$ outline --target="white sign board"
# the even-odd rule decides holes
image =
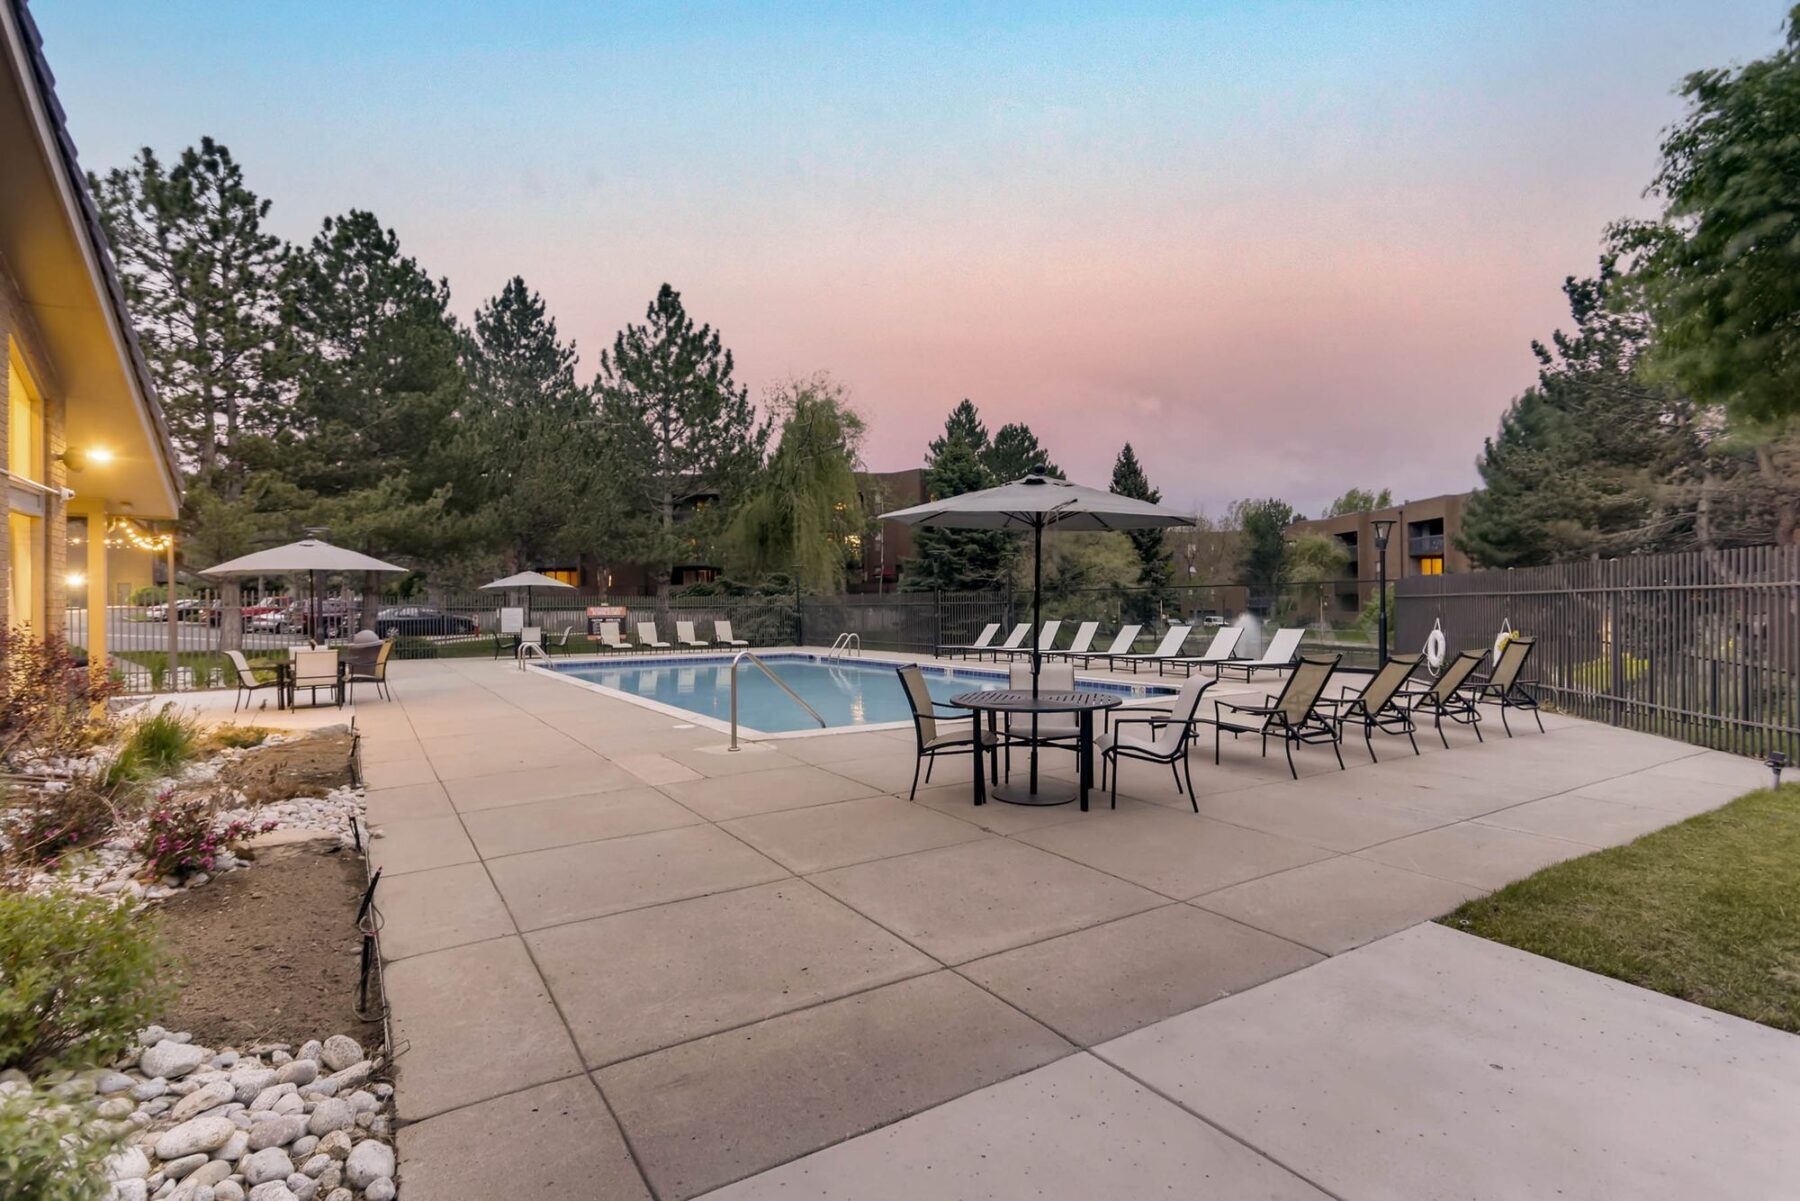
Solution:
[[[524,609],[519,607],[502,607],[500,611],[500,633],[515,634],[522,632],[524,625]]]

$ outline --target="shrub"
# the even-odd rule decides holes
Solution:
[[[146,858],[148,874],[154,877],[170,875],[180,878],[198,872],[213,870],[219,853],[230,843],[258,832],[274,829],[277,823],[270,821],[257,826],[240,819],[225,823],[218,822],[211,804],[203,799],[174,804],[165,793],[161,805],[149,814],[137,851]]]
[[[247,749],[262,745],[274,731],[264,727],[228,723],[214,728],[207,737],[206,742],[209,747],[215,749]]]
[[[51,637],[41,641],[9,628],[0,628],[0,762],[27,752],[51,755],[69,755],[89,747],[109,730],[103,703],[118,692],[120,685],[101,671],[90,669],[62,639]]]
[[[0,1096],[0,1195],[11,1201],[96,1201],[109,1195],[104,1172],[105,1157],[115,1150],[116,1136],[91,1117],[90,1105],[34,1090],[27,1085]]]
[[[70,850],[90,846],[104,839],[118,824],[118,812],[112,792],[83,779],[60,791],[26,794],[23,789],[15,790],[5,814],[0,815],[0,836],[5,840],[5,861],[10,868],[56,868],[62,856]]]
[[[121,759],[129,759],[141,770],[160,775],[170,775],[196,754],[200,738],[199,728],[194,719],[179,712],[173,703],[167,703],[154,713],[139,718],[133,722],[120,755]]]
[[[153,918],[134,904],[115,904],[105,898],[21,892],[0,894],[0,1070],[16,1067],[29,1073],[106,1063],[123,1051],[167,997],[159,976],[165,963]]]

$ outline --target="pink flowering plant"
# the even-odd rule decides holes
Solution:
[[[212,806],[204,800],[173,802],[170,793],[162,793],[147,819],[137,849],[146,859],[146,874],[152,877],[173,876],[179,879],[196,873],[213,871],[221,855],[231,844],[256,833],[273,830],[279,824],[274,821],[256,823],[243,819],[221,822],[217,820]]]

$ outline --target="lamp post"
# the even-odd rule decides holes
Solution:
[[[1379,614],[1378,627],[1378,667],[1385,666],[1389,653],[1389,621],[1387,587],[1387,549],[1396,519],[1374,519],[1373,524],[1378,563]]]

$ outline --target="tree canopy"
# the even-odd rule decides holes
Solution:
[[[847,569],[855,563],[853,539],[860,538],[866,524],[857,479],[864,425],[842,385],[823,374],[782,385],[764,397],[764,405],[780,426],[777,445],[733,521],[730,533],[735,552],[752,575],[792,571],[804,587],[819,592],[841,591]]]
[[[1321,516],[1325,518],[1375,511],[1392,507],[1393,502],[1391,489],[1384,488],[1377,492],[1353,486],[1335,499]]]
[[[1138,591],[1134,595],[1133,615],[1145,620],[1158,616],[1172,595],[1170,588],[1173,564],[1165,533],[1163,529],[1127,530],[1136,562]],[[1109,485],[1113,493],[1153,503],[1161,502],[1161,491],[1152,486],[1129,441],[1121,449],[1115,461]]]

